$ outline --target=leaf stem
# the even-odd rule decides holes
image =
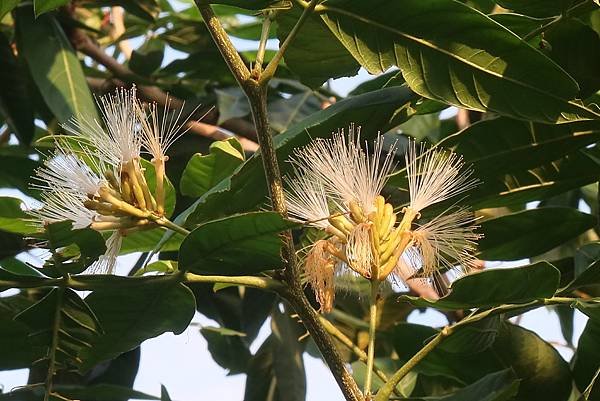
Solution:
[[[255,76],[259,76],[262,70],[262,64],[264,59],[264,55],[266,50],[266,46],[269,36],[271,24],[273,19],[276,12],[274,11],[265,11],[264,14],[264,22],[263,20],[261,35],[257,52],[253,73]]]
[[[371,397],[372,374],[373,370],[375,345],[376,328],[377,324],[377,300],[380,282],[375,277],[371,282],[370,304],[369,311],[369,338],[367,358],[367,367],[364,385],[364,392],[365,400],[369,401]]]
[[[366,353],[362,350],[355,344],[331,322],[324,317],[319,315],[320,322],[328,333],[334,337],[356,355],[359,359],[361,361],[366,364],[368,357]],[[375,364],[373,366],[373,371],[383,382],[387,382],[388,378],[386,374]],[[394,394],[400,397],[402,396],[401,392],[396,388],[394,388]]]
[[[58,336],[60,325],[62,302],[65,290],[66,288],[62,287],[57,290],[56,306],[52,329],[52,338],[49,350],[49,364],[45,384],[44,401],[49,401],[52,394],[53,380],[55,372],[56,354],[56,350],[58,346]],[[61,281],[65,281],[63,278]]]
[[[178,281],[184,283],[219,283],[239,285],[278,292],[284,288],[284,285],[279,281],[269,277],[247,276],[234,276],[198,275],[187,272],[183,274],[173,274],[153,276],[126,276],[116,277],[109,284],[111,288],[117,287],[123,289],[142,286],[148,284],[153,284],[166,281]],[[81,291],[91,291],[100,290],[108,285],[103,283],[97,275],[79,275],[66,278],[54,279],[41,279],[29,277],[27,281],[10,281],[0,280],[0,290],[11,288],[45,288],[49,287],[70,288]]]
[[[393,390],[400,381],[404,377],[423,359],[441,343],[443,339],[450,335],[452,332],[452,326],[448,326],[443,329],[428,343],[412,357],[398,370],[394,374],[380,389],[375,397],[375,401],[387,401],[389,398]]]
[[[153,221],[157,224],[161,226],[169,229],[173,231],[181,234],[186,236],[190,234],[191,231],[190,231],[183,227],[171,221],[164,217],[156,217],[152,215],[149,219]]]
[[[297,35],[300,29],[306,20],[315,8],[319,0],[311,0],[304,9],[303,12],[281,45],[280,43],[279,49],[273,58],[268,64],[260,78],[260,84],[265,84],[273,77],[279,64],[283,57],[285,52]]]
[[[246,83],[250,76],[250,72],[244,63],[218,19],[214,13],[207,0],[195,0],[195,3],[199,10],[213,39],[223,58],[240,86],[245,87]]]
[[[587,0],[576,5],[568,9],[562,14],[555,17],[550,21],[540,26],[522,37],[522,41],[527,41],[544,32],[556,24],[575,15],[579,12],[586,9],[585,8],[593,2],[591,0]]]

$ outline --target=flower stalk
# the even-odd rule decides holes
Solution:
[[[375,342],[377,322],[377,307],[378,295],[380,283],[376,278],[371,281],[370,305],[369,312],[369,338],[366,367],[366,372],[364,386],[364,390],[365,400],[370,400],[371,398],[372,372],[373,374],[375,347]]]

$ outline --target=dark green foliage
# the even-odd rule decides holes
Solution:
[[[48,400],[123,401],[130,399],[173,400],[163,385],[159,397],[132,390],[144,341],[168,332],[183,333],[197,311],[215,322],[198,330],[208,345],[205,351],[230,374],[246,374],[245,401],[302,401],[307,395],[304,352],[320,355],[280,286],[267,291],[226,282],[236,275],[281,282],[286,264],[281,253],[284,232],[291,229],[298,250],[311,244],[315,232],[272,211],[263,166],[264,152],[257,149],[250,103],[220,53],[194,2],[161,0],[0,0],[0,291],[20,289],[0,296],[0,370],[31,368],[32,381],[56,370]],[[289,160],[297,149],[354,124],[361,127],[361,140],[369,142],[384,133],[387,146],[397,141],[396,168],[382,192],[399,212],[409,199],[403,152],[408,137],[461,154],[480,184],[464,194],[421,211],[424,222],[453,206],[470,207],[479,218],[477,258],[483,261],[522,261],[522,267],[485,269],[454,279],[439,300],[390,291],[381,293],[375,364],[389,377],[444,329],[406,322],[408,317],[430,308],[444,313],[452,332],[402,379],[396,389],[402,399],[422,401],[600,401],[600,252],[598,215],[600,163],[600,5],[597,0],[320,0],[286,50],[268,89],[266,103],[274,147],[284,180],[293,173]],[[30,177],[51,149],[47,136],[66,134],[61,125],[76,116],[100,120],[94,97],[134,83],[143,102],[155,102],[162,114],[166,93],[186,104],[183,118],[195,108],[192,127],[168,152],[165,215],[191,233],[187,235],[160,228],[125,232],[121,253],[146,252],[129,277],[87,274],[106,250],[106,236],[90,228],[74,230],[69,222],[50,224],[39,230],[29,220],[22,194],[40,200],[40,190],[30,188]],[[211,6],[236,46],[243,42],[242,60],[256,80],[295,26],[309,2],[301,0],[210,0]],[[334,311],[324,316],[359,347],[366,351],[368,298],[352,283],[339,289]],[[545,339],[515,323],[514,317],[547,305],[558,317],[562,333]],[[0,400],[42,401],[47,390],[43,384],[1,393]],[[360,386],[365,378],[365,363],[340,343],[336,344]],[[335,92],[338,78],[362,75],[371,74],[344,97]],[[25,263],[19,253],[40,247],[50,251],[39,264]],[[258,41],[266,18],[271,22],[264,35],[271,40],[259,69]],[[574,348],[573,360],[564,361],[549,340],[563,341]],[[116,32],[114,5],[125,8],[124,32]],[[148,159],[141,161],[145,176],[154,191],[155,169]],[[588,319],[581,337],[575,336],[582,316]],[[227,276],[220,283],[205,282],[206,276]],[[201,372],[194,372],[193,380],[206,387]],[[373,390],[382,389],[384,382],[375,376]],[[124,39],[135,46],[129,57]],[[145,264],[155,254],[159,262]],[[314,301],[310,285],[305,294]]]

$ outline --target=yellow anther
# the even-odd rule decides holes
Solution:
[[[121,196],[124,201],[128,203],[133,203],[133,196],[131,187],[130,182],[127,176],[128,175],[123,175],[121,182],[120,189],[121,187]]]
[[[399,245],[395,247],[393,252],[391,256],[387,261],[383,262],[383,266],[379,269],[379,279],[382,280],[384,279],[394,270],[398,263],[398,261],[402,254],[410,243],[412,239],[410,232],[405,231],[400,234],[400,240]]]
[[[349,207],[351,214],[353,220],[358,224],[365,222],[367,220],[366,217],[363,212],[361,207],[360,207],[356,202],[353,201],[349,202]]]
[[[337,228],[333,226],[329,226],[324,230],[329,234],[339,238],[344,244],[347,240],[346,234]]]
[[[125,214],[140,218],[148,218],[149,213],[141,210],[128,203],[121,200],[112,195],[108,189],[109,188],[101,188],[99,191],[99,195],[103,201],[111,204],[118,210]]]
[[[346,217],[342,215],[337,215],[339,216],[329,217],[328,219],[329,223],[333,226],[347,235],[354,227],[354,226]]]
[[[388,228],[390,224],[390,220],[392,219],[393,211],[393,207],[389,204],[385,204],[383,208],[383,212],[382,217],[380,220],[379,229],[379,237],[383,240],[385,240],[389,234],[389,230]]]
[[[404,213],[404,214],[399,226],[402,230],[410,230],[412,223],[413,222],[415,218],[419,218],[421,214],[417,211],[411,208],[404,208],[402,212]]]

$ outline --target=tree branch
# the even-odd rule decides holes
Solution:
[[[283,216],[287,216],[287,210],[285,202],[282,179],[274,146],[269,126],[267,109],[266,104],[268,79],[254,79],[250,74],[220,23],[205,0],[195,0],[208,29],[222,55],[236,79],[247,96],[250,104],[258,138],[269,192],[271,198],[272,208]],[[355,401],[362,400],[362,395],[352,375],[348,372],[342,359],[330,336],[319,322],[319,316],[310,304],[304,293],[296,260],[295,250],[291,232],[282,233],[283,242],[282,255],[285,264],[284,277],[287,286],[284,296],[292,306],[315,341],[344,395],[347,400]]]
[[[245,87],[246,83],[250,76],[250,72],[244,63],[218,19],[215,15],[212,9],[206,0],[194,0],[210,33],[222,56],[238,83],[241,87]]]
[[[245,276],[232,276],[198,275],[187,272],[187,273],[153,276],[142,276],[134,277],[130,276],[122,277],[118,277],[115,282],[110,283],[111,287],[124,288],[122,289],[137,287],[146,283],[153,283],[169,281],[177,281],[190,284],[197,283],[219,283],[245,286],[277,292],[281,291],[285,287],[282,283],[269,277]],[[21,281],[0,280],[0,291],[5,289],[14,288],[33,288],[66,287],[81,291],[91,291],[100,290],[107,285],[98,280],[98,275],[84,275],[72,276],[67,279],[62,278],[54,279],[42,279],[34,278]]]
[[[279,49],[262,73],[260,79],[261,84],[268,82],[274,75],[278,66],[282,59],[286,50],[295,38],[303,24],[315,8],[319,0],[311,0],[304,9],[303,12],[290,32],[285,39],[283,43],[280,44]]]

